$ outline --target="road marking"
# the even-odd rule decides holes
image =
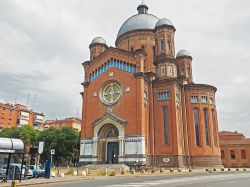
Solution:
[[[249,177],[250,175],[249,173],[245,173],[243,174],[229,174],[225,175],[225,174],[220,175],[202,176],[187,177],[179,178],[175,178],[163,180],[150,181],[146,181],[130,183],[120,184],[106,186],[109,187],[133,187],[154,186],[162,184],[180,183],[187,182],[197,181],[214,179],[218,179],[222,180],[228,178],[232,179],[236,178],[239,179],[239,177],[244,177],[242,178]]]

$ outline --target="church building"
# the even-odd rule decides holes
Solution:
[[[116,47],[109,47],[106,41],[101,37],[94,38],[89,46],[90,52],[90,60],[82,63],[85,73],[82,96],[82,126],[79,161],[81,165],[92,164],[116,164],[139,165],[148,165],[162,167],[221,167],[221,161],[216,104],[215,99],[216,87],[205,84],[198,84],[193,82],[192,67],[192,55],[186,50],[180,50],[176,55],[175,46],[175,27],[171,21],[165,18],[161,19],[148,13],[148,6],[142,2],[137,8],[138,13],[127,19],[122,25],[118,33],[115,43]]]

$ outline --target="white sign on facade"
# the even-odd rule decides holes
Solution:
[[[43,153],[44,146],[44,142],[42,141],[39,142],[38,153],[41,154]]]

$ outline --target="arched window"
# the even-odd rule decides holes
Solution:
[[[196,107],[193,111],[194,115],[194,120],[195,134],[196,146],[200,146],[200,140],[199,125],[199,119],[198,115],[199,117],[199,112],[197,108]]]
[[[164,136],[165,144],[168,144],[169,143],[169,139],[168,136],[169,138],[168,132],[169,134],[168,121],[168,109],[165,105],[163,108],[163,118],[164,132]]]
[[[129,71],[131,74],[133,70],[132,69],[132,64],[130,64],[129,67]]]
[[[171,43],[169,39],[167,43],[168,43],[168,49],[170,52],[171,48]]]
[[[126,69],[126,64],[127,63],[123,62],[123,66],[122,70],[125,71]]]
[[[160,46],[161,52],[163,52],[165,48],[164,44],[164,40],[162,38],[160,41]]]
[[[218,146],[217,134],[216,125],[215,111],[213,109],[212,112],[212,125],[213,131],[214,141],[214,145],[217,146]]]
[[[189,77],[189,67],[187,67],[186,70],[186,76]]]
[[[181,75],[184,75],[184,68],[181,68]]]
[[[133,68],[132,73],[136,73],[136,66],[134,64]]]
[[[97,70],[95,70],[94,77],[95,80],[97,77]]]
[[[203,109],[204,124],[205,126],[205,133],[206,145],[209,146],[210,145],[209,136],[209,129],[208,122],[207,113],[207,109]]]

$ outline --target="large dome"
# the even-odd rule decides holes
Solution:
[[[130,31],[137,30],[145,29],[146,30],[152,30],[154,29],[156,24],[159,20],[160,19],[153,15],[147,13],[148,7],[144,4],[142,4],[138,6],[137,11],[138,9],[138,14],[131,17],[125,21],[121,27],[117,36],[118,37]]]

